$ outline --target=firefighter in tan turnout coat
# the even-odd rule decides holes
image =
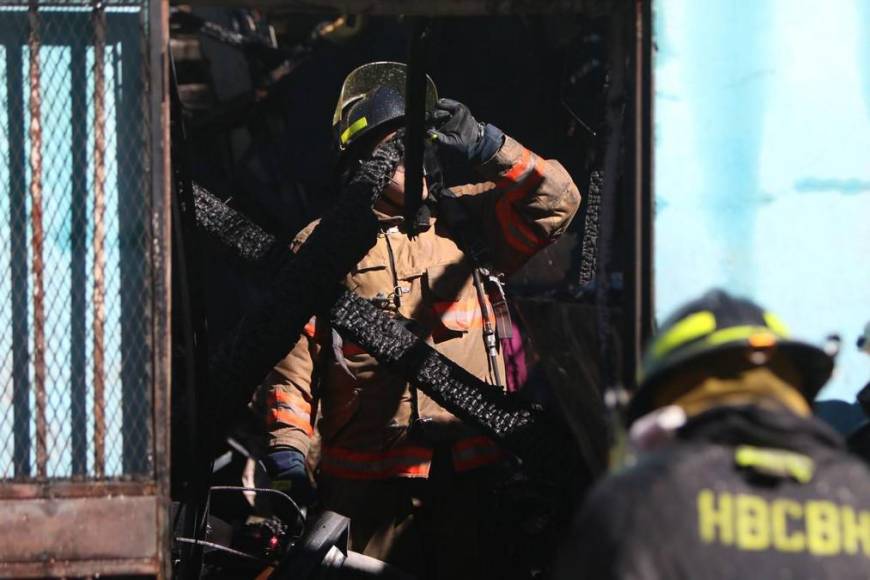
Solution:
[[[496,577],[491,550],[507,550],[498,530],[489,530],[484,516],[496,467],[505,457],[490,439],[482,436],[399,377],[381,369],[375,359],[355,345],[341,340],[324,319],[312,319],[299,341],[266,378],[260,393],[265,412],[271,454],[265,462],[273,478],[304,485],[304,466],[312,435],[312,375],[319,374],[317,388],[320,416],[317,426],[321,440],[318,474],[319,495],[324,507],[351,517],[351,548],[391,563],[422,578]],[[394,315],[412,320],[433,347],[487,383],[496,384],[495,375],[505,376],[503,368],[493,369],[484,338],[484,322],[494,314],[486,297],[482,306],[473,281],[471,261],[435,211],[427,229],[410,236],[401,219],[405,170],[401,164],[374,209],[382,225],[376,244],[346,277],[344,286]],[[452,189],[489,250],[493,267],[510,274],[564,232],[578,208],[581,196],[566,170],[557,162],[541,158],[493,126],[478,123],[463,104],[444,99],[432,101],[436,126],[430,133],[440,153],[459,155],[482,176],[480,182]],[[403,122],[405,101],[395,86],[404,82],[402,64],[374,63],[352,72],[345,84],[335,119],[344,156],[365,155],[377,144],[390,137]],[[353,79],[372,74],[373,69],[387,72],[353,95]],[[295,250],[318,224],[314,221],[295,238]],[[401,83],[389,78],[398,69]],[[504,366],[500,354],[495,364]]]

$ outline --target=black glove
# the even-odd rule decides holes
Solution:
[[[473,117],[466,106],[454,100],[442,98],[438,102],[432,116],[434,128],[429,131],[429,136],[438,142],[439,149],[448,151],[463,158],[472,165],[479,165],[489,160],[501,147],[504,141],[504,134],[493,125],[480,123]]]
[[[273,452],[262,460],[263,465],[272,480],[272,488],[286,493],[301,505],[308,505],[314,500],[314,492],[307,474],[304,455],[299,451],[293,448]]]

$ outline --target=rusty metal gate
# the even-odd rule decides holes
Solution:
[[[128,573],[159,574],[162,564],[166,481],[166,383],[166,220],[162,81],[163,7],[161,2],[112,0],[0,2],[0,468],[0,576],[80,575]]]

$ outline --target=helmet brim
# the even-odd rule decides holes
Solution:
[[[752,348],[746,340],[709,347],[689,348],[674,354],[649,370],[647,374],[641,381],[629,405],[627,420],[632,422],[653,409],[654,397],[664,383],[679,375],[689,364],[696,365],[715,358],[726,353],[744,351]],[[812,402],[833,373],[834,359],[817,346],[800,341],[785,339],[780,339],[772,348],[777,352],[783,353],[796,368],[802,380],[798,390],[808,402]]]
[[[346,78],[343,84],[333,116],[333,127],[338,126],[347,107],[379,87],[387,87],[393,89],[404,98],[406,94],[407,66],[403,63],[383,61],[365,64],[353,70]],[[434,82],[427,74],[426,81],[426,90],[425,109],[427,113],[434,111],[438,98],[438,93]]]

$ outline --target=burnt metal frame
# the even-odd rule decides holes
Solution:
[[[630,61],[633,69],[633,91],[630,108],[632,123],[630,135],[632,148],[627,165],[630,189],[626,188],[629,202],[625,214],[630,268],[626,268],[625,293],[626,326],[625,331],[625,354],[623,374],[625,384],[632,385],[640,365],[643,348],[654,332],[654,306],[653,235],[654,220],[653,209],[653,141],[652,4],[652,0],[634,0],[633,57]]]
[[[30,480],[30,430],[27,297],[28,293],[26,223],[24,176],[25,153],[23,47],[27,42],[26,26],[13,26],[18,18],[28,18],[25,11],[6,12],[0,25],[10,42],[6,48],[10,159],[12,238],[13,272],[13,417],[15,481],[0,483],[0,498],[9,535],[1,533],[7,550],[15,550],[14,541],[20,541],[21,562],[8,558],[0,564],[0,577],[80,576],[98,574],[150,574],[169,578],[169,404],[171,339],[169,329],[170,246],[168,168],[168,112],[166,100],[165,50],[168,45],[168,1],[152,0],[146,4],[129,2],[143,8],[136,16],[107,12],[109,42],[141,43],[135,49],[122,51],[123,69],[141,77],[142,83],[133,83],[135,95],[126,87],[134,112],[122,107],[116,123],[127,139],[119,140],[119,156],[124,159],[133,154],[145,159],[140,183],[119,175],[119,195],[121,204],[141,203],[142,195],[150,196],[150,215],[132,240],[145,240],[151,267],[121,259],[122,276],[148,286],[148,304],[123,304],[126,313],[138,308],[139,315],[125,316],[122,325],[122,350],[129,351],[124,342],[147,340],[151,345],[151,375],[124,376],[124,402],[144,393],[151,398],[150,417],[126,402],[122,407],[123,431],[149,435],[153,448],[140,448],[124,436],[124,472],[138,474],[135,481]],[[41,513],[61,513],[96,529],[91,536],[116,544],[119,536],[99,530],[100,523],[89,518],[95,509],[107,514],[139,514],[130,522],[143,542],[138,555],[116,559],[87,552],[88,546],[73,556],[56,560],[44,540],[51,534],[52,517],[43,521]],[[81,343],[71,350],[71,394],[85,394],[85,353],[84,286],[86,261],[84,204],[73,203],[72,252],[71,332]],[[43,44],[68,44],[74,53],[71,74],[73,106],[83,106],[86,79],[84,29],[91,16],[88,3],[82,2],[82,13],[63,12],[63,26],[45,26],[52,38],[41,38]],[[84,476],[87,465],[84,396],[81,405],[71,405],[73,478]],[[17,517],[31,517],[27,525],[49,534],[30,544],[15,532]],[[84,200],[88,181],[83,171],[75,171],[72,184],[73,200]],[[81,114],[72,120],[73,138],[83,142],[87,133],[86,119]],[[86,149],[76,146],[71,153],[74,164],[85,167]],[[146,118],[139,140],[133,138],[133,128]],[[68,7],[70,3],[36,2],[40,8],[54,5]],[[52,19],[62,15],[40,11],[40,18]],[[26,9],[26,1],[3,4]]]
[[[153,321],[152,325],[153,387],[152,414],[154,456],[152,464],[157,491],[158,577],[170,578],[172,574],[170,553],[171,541],[169,512],[170,502],[170,404],[172,339],[170,314],[171,294],[171,207],[168,78],[169,16],[168,0],[149,0],[146,32],[147,44],[143,49],[149,64],[147,71],[149,101],[147,107],[151,162],[146,168],[146,174],[150,171],[150,190],[152,195],[151,238],[153,245],[151,276]]]

